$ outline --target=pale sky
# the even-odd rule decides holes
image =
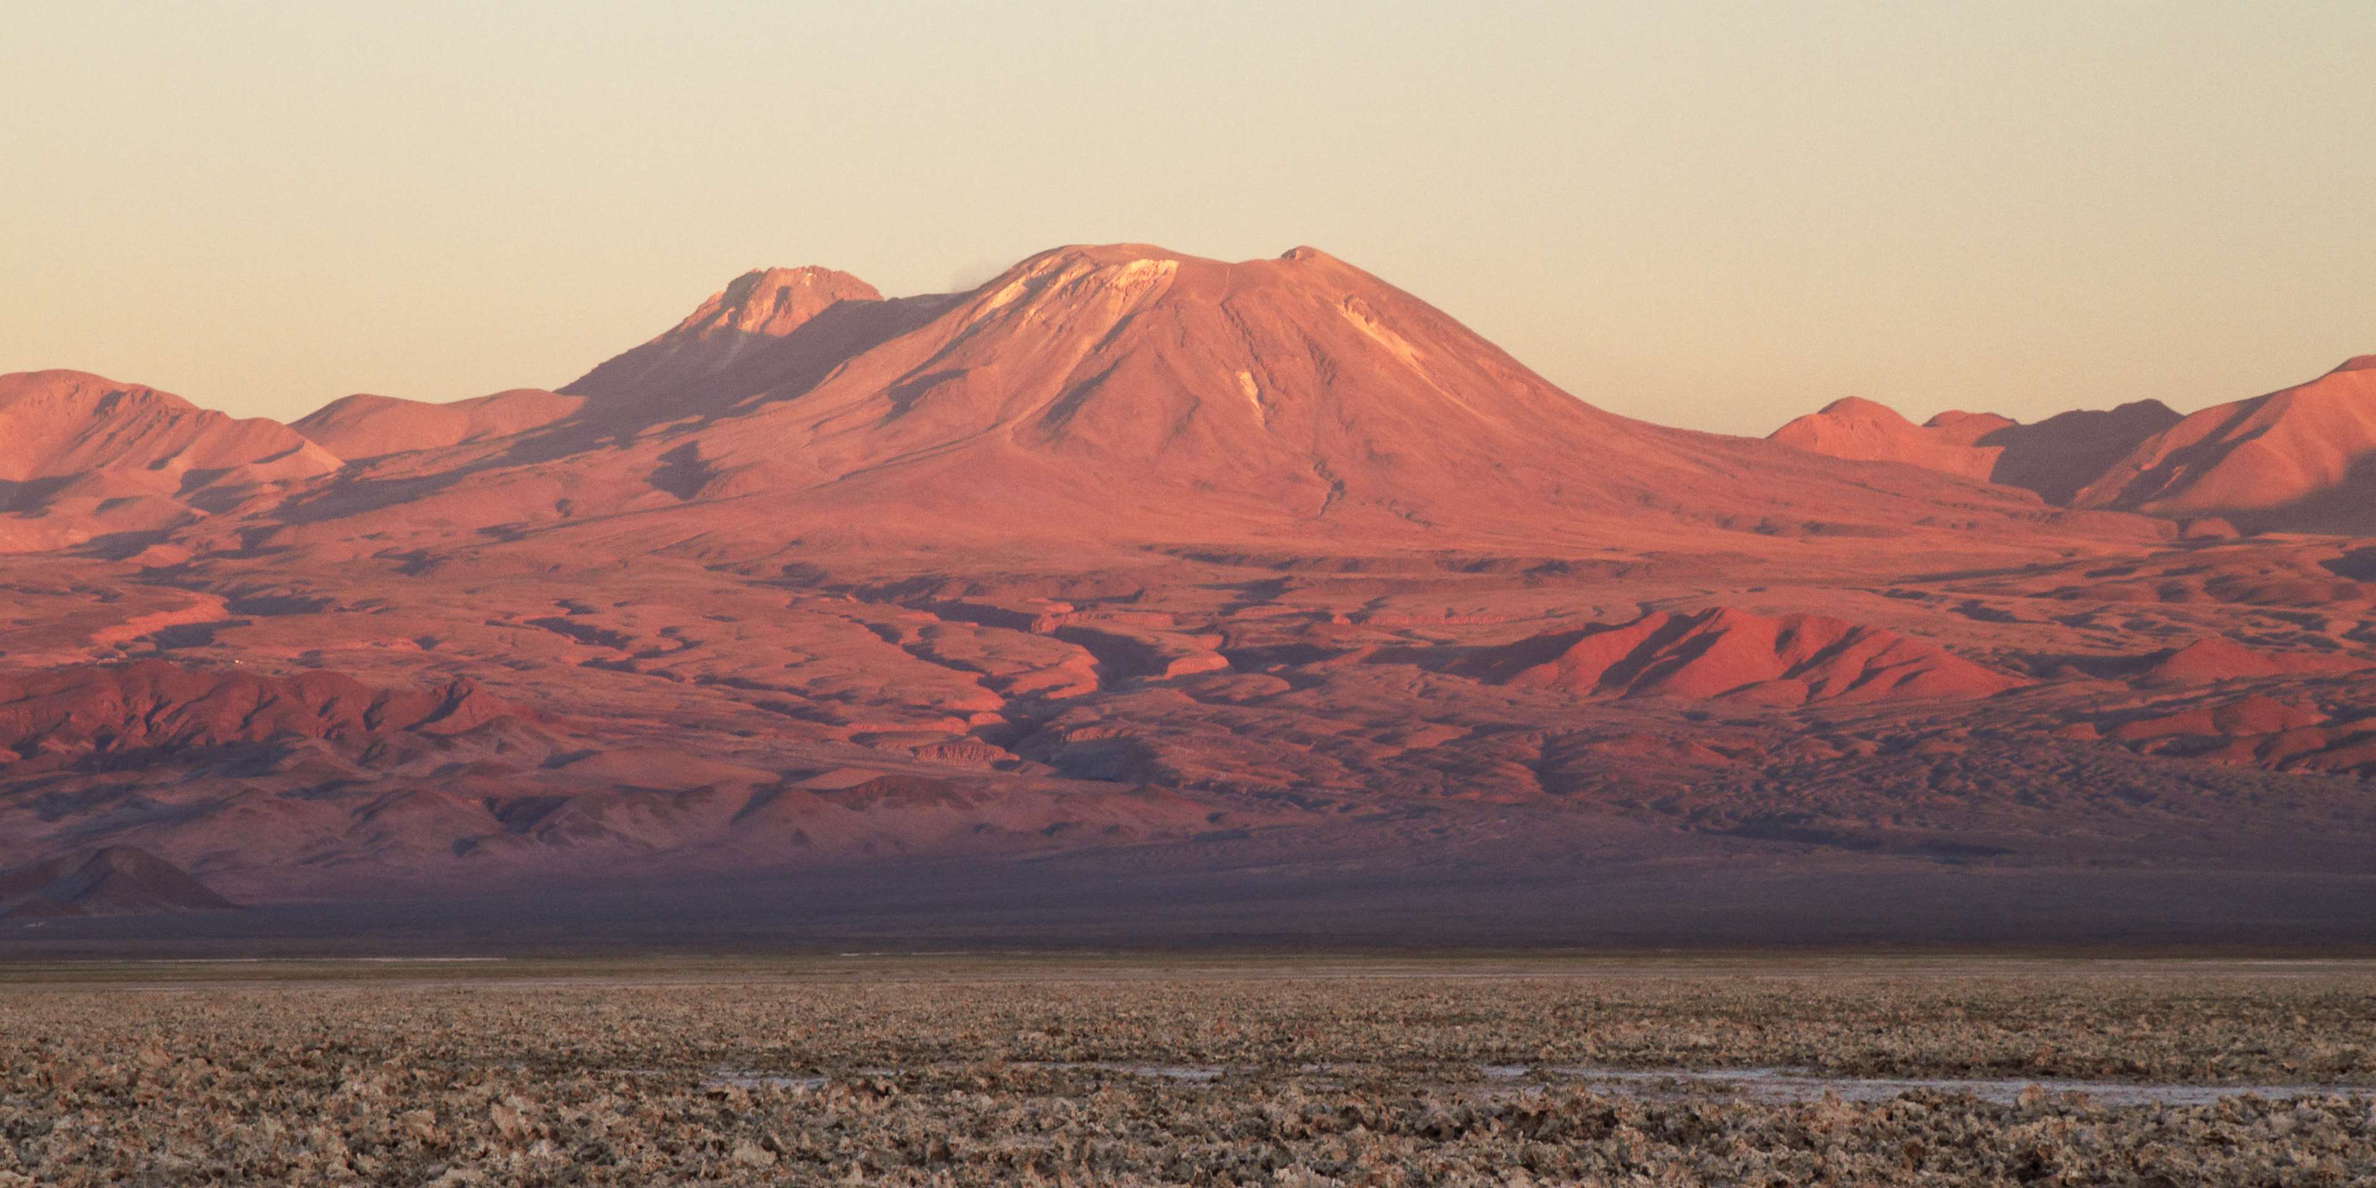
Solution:
[[[2376,3],[1875,2],[1871,3],[945,2],[199,3],[11,0],[0,60],[0,371],[74,366],[241,414],[291,418],[352,391],[445,401],[517,386],[556,386],[662,329],[747,267],[814,263],[849,269],[893,295],[968,286],[1032,251],[1066,242],[1143,241],[1231,260],[1316,244],[1436,304],[1589,402],[1666,423],[1756,434],[1843,394],[1884,400],[1918,417],[1952,406],[2034,417],[2150,396],[2187,410],[2301,381],[2376,346]]]

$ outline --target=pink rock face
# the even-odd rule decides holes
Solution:
[[[80,666],[0,674],[0,744],[26,760],[78,758],[94,751],[207,748],[280,739],[323,739],[361,746],[404,733],[445,736],[502,718],[534,716],[501,702],[466,679],[436,691],[374,689],[340,674],[317,670],[286,678],[232,671],[187,668],[156,659],[119,667]]]
[[[819,267],[757,269],[741,275],[662,335],[605,363],[560,390],[565,393],[609,401],[687,407],[720,394],[738,381],[761,388],[777,380],[774,371],[788,364],[785,340],[810,327],[812,339],[835,326],[813,326],[819,317],[845,304],[878,306],[883,298],[872,286],[850,274]],[[826,333],[831,349],[843,346],[839,335]]]
[[[2235,701],[2191,708],[2173,714],[2136,718],[2117,726],[2110,735],[2117,740],[2132,742],[2184,736],[2223,738],[2276,734],[2314,727],[2329,720],[2327,715],[2314,709],[2261,696],[2249,696]]]
[[[744,273],[664,336],[664,340],[708,339],[737,334],[783,337],[840,301],[880,301],[882,296],[874,287],[848,273],[811,266],[795,268],[772,268]]]
[[[1440,311],[1331,256],[1305,247],[1275,259],[1225,263],[1138,245],[1068,246],[1030,258],[971,292],[881,301],[822,271],[750,274],[669,331],[563,388],[588,404],[538,433],[535,449],[432,452],[375,469],[393,481],[323,499],[296,538],[409,533],[425,522],[483,527],[625,513],[660,515],[723,549],[761,549],[787,535],[983,542],[1055,536],[1074,543],[1356,531],[1394,537],[1621,539],[1667,519],[1797,533],[1851,522],[1887,531],[1923,519],[1942,498],[1994,515],[2017,512],[2020,501],[1946,489],[1917,473],[1876,481],[1821,459],[1747,440],[1673,431],[1605,413],[1552,386]]]
[[[2227,639],[2215,637],[2199,640],[2174,650],[2155,661],[2146,673],[2148,679],[2183,684],[2194,684],[2295,674],[2330,674],[2356,671],[2366,667],[2366,662],[2350,655],[2274,652],[2251,649]]]

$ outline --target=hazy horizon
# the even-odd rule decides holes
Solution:
[[[963,287],[1034,251],[1069,242],[1141,241],[1232,260],[1314,243],[1447,310],[1587,402],[1665,423],[1756,435],[1842,395],[1877,398],[1917,418],[1952,407],[2036,417],[2150,397],[2187,410],[2300,382],[2376,345],[2365,289],[2376,246],[2365,226],[2376,96],[2349,83],[2376,40],[2376,9],[2343,5],[1696,6],[1645,13],[1630,6],[1036,5],[515,5],[496,13],[451,3],[386,10],[251,2],[143,8],[33,3],[0,53],[17,181],[1,198],[0,371],[79,367],[235,413],[291,419],[352,391],[446,401],[519,386],[555,386],[664,328],[741,270],[815,263],[852,271],[892,295]]]

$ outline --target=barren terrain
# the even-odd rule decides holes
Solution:
[[[0,994],[0,1173],[22,1182],[821,1183],[1465,1184],[1469,1183],[2348,1184],[2376,1175],[2376,1044],[2367,968],[2343,962],[2220,963],[1990,959],[1563,959],[1047,960],[857,957],[765,961],[88,964],[13,967]],[[1777,1092],[1777,1066],[1812,1090]]]

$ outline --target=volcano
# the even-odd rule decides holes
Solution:
[[[368,531],[408,532],[426,514],[442,534],[458,526],[514,535],[558,527],[701,539],[708,550],[746,549],[785,539],[947,543],[1057,536],[1069,542],[1180,543],[1358,534],[1390,541],[1622,538],[1652,521],[1718,531],[1896,531],[1941,515],[2026,515],[2017,499],[1912,473],[1876,478],[1765,443],[1667,429],[1607,413],[1558,389],[1437,309],[1315,248],[1297,248],[1276,259],[1223,263],[1136,244],[1045,251],[968,293],[885,300],[854,276],[818,268],[754,271],[737,279],[668,331],[559,389],[582,406],[512,437],[388,458],[289,508],[290,541],[320,542]]]
[[[1923,941],[1940,919],[1987,918],[2011,940],[2119,936],[2256,889],[2273,869],[2321,880],[2299,928],[2363,938],[2376,915],[2375,816],[2376,544],[2349,536],[2196,533],[2166,517],[2262,515],[2249,524],[2354,525],[2364,363],[2302,389],[2186,419],[2151,401],[2024,424],[1978,412],[1913,423],[1873,401],[1842,401],[1765,441],[1678,430],[1614,414],[1611,391],[1561,389],[1432,305],[1316,248],[1235,263],[1116,243],[1042,251],[967,292],[892,296],[833,268],[752,269],[583,375],[446,404],[351,395],[287,426],[212,414],[152,389],[56,371],[0,379],[7,599],[0,609],[0,862],[28,872],[0,906],[39,913],[206,900],[155,869],[185,870],[255,910],[106,926],[434,936],[604,938],[631,916],[669,943],[1113,936],[1214,943],[1207,904],[1272,927],[1249,944],[1363,925],[1402,944],[1496,936],[1663,944],[1752,895],[1772,902],[1778,939],[1842,939],[1824,903],[1874,903],[1874,936]],[[2112,892],[2080,903],[2060,890],[2075,876]],[[63,917],[11,937],[98,929]]]

